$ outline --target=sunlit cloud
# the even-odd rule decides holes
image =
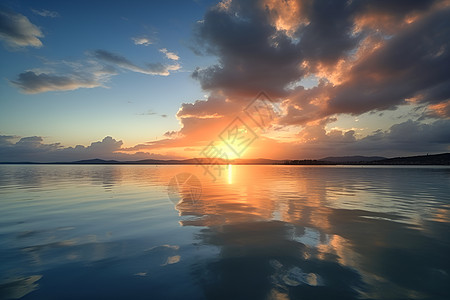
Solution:
[[[221,1],[216,5],[217,9],[226,11],[229,10],[232,2],[232,0],[223,0]]]
[[[159,50],[161,52],[165,54],[167,58],[173,60],[177,60],[175,61],[179,60],[179,56],[172,52],[170,52],[165,48],[163,48]]]
[[[0,39],[8,46],[13,48],[22,47],[27,47],[27,46],[39,48],[43,45],[40,39],[45,36],[40,29],[35,25],[31,23],[27,17],[21,14],[8,10],[7,10],[0,6]]]
[[[446,118],[450,118],[450,100],[447,100],[449,101],[439,103],[437,104],[429,105],[427,114],[428,114],[433,117]]]
[[[148,46],[152,44],[153,44],[153,40],[152,42],[148,37],[142,36],[140,37],[133,37],[131,38],[135,45],[139,45]]]

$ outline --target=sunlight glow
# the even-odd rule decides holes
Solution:
[[[232,184],[232,166],[233,168],[232,164],[228,164],[228,184]]]

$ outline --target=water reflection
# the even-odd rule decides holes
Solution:
[[[449,298],[450,246],[450,198],[448,191],[450,180],[450,168],[253,166],[229,166],[223,176],[214,182],[197,166],[0,166],[0,193],[2,209],[0,213],[0,297],[22,297],[32,299],[128,298],[187,299],[348,299]],[[182,173],[194,174],[202,184],[201,196],[193,198],[192,189],[176,188],[177,200],[172,202],[167,195],[167,186],[171,179]]]
[[[21,298],[30,293],[38,288],[38,283],[37,283],[42,276],[40,275],[32,275],[32,276],[17,278],[10,279],[9,281],[0,285],[0,291],[1,291],[0,295],[1,299],[17,299]]]
[[[331,253],[321,253],[319,249],[300,242],[295,239],[304,236],[305,228],[279,221],[270,221],[266,222],[257,222],[233,224],[205,229],[196,237],[204,243],[221,247],[220,256],[201,266],[194,268],[194,275],[200,276],[207,299],[265,299],[270,295],[287,298],[345,298],[357,296],[356,289],[363,287],[363,283],[357,271],[339,263],[336,256]]]
[[[283,299],[312,298],[407,298],[446,297],[450,295],[446,287],[450,284],[449,275],[449,218],[441,218],[448,213],[449,197],[443,193],[442,184],[448,183],[448,169],[403,169],[375,168],[371,170],[360,169],[310,168],[272,168],[271,172],[254,172],[251,167],[240,167],[240,174],[232,180],[240,183],[233,187],[222,184],[210,185],[205,188],[201,199],[195,203],[181,200],[176,207],[182,217],[181,225],[206,227],[195,237],[204,245],[212,245],[221,248],[219,257],[194,270],[195,277],[200,277],[207,299],[241,299],[274,297]],[[430,189],[424,190],[424,185]]]

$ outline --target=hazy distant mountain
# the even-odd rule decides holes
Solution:
[[[96,159],[83,160],[72,162],[74,164],[117,164],[121,162],[114,160],[104,160],[96,158]]]
[[[443,154],[429,155],[406,157],[389,158],[374,156],[369,157],[365,156],[354,156],[332,157],[328,157],[317,160],[275,160],[258,158],[260,159],[237,159],[228,161],[223,159],[213,160],[205,158],[198,158],[179,160],[162,160],[150,159],[134,161],[122,161],[95,159],[83,160],[72,162],[74,164],[166,164],[209,164],[213,163],[218,164],[254,164],[265,165],[284,164],[307,165],[341,164],[354,164],[399,165],[430,165],[434,164],[439,165],[450,165],[450,153],[445,153]]]
[[[428,155],[417,156],[405,157],[399,157],[381,160],[382,161],[374,161],[373,164],[388,165],[450,165],[450,153],[442,153],[444,154]]]
[[[349,163],[368,162],[377,161],[386,159],[385,157],[373,156],[369,157],[365,156],[344,156],[342,157],[328,157],[320,159],[319,160],[319,161],[323,161],[337,163]]]
[[[404,157],[388,158],[373,156],[372,157],[360,156],[328,157],[317,160],[289,160],[253,159],[240,159],[230,160],[218,159],[218,160],[203,158],[198,158],[179,160],[160,160],[150,159],[134,161],[123,161],[95,159],[83,160],[71,162],[58,162],[49,164],[147,164],[151,165],[188,164],[247,164],[270,165],[282,164],[289,165],[330,165],[339,164],[362,165],[450,165],[450,153],[445,153],[441,154]],[[33,162],[16,162],[12,163],[4,162],[0,162],[0,164],[41,164]]]
[[[236,159],[232,162],[235,164],[262,164],[260,165],[269,164],[267,165],[276,164],[280,164],[284,162],[285,161],[280,160],[276,160],[259,158],[257,159]]]

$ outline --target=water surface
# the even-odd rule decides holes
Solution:
[[[450,299],[450,272],[450,168],[442,167],[228,166],[215,181],[198,166],[56,165],[1,165],[0,173],[0,298],[49,299],[281,299]],[[185,188],[168,190],[168,183],[181,173],[194,174],[202,187]]]

